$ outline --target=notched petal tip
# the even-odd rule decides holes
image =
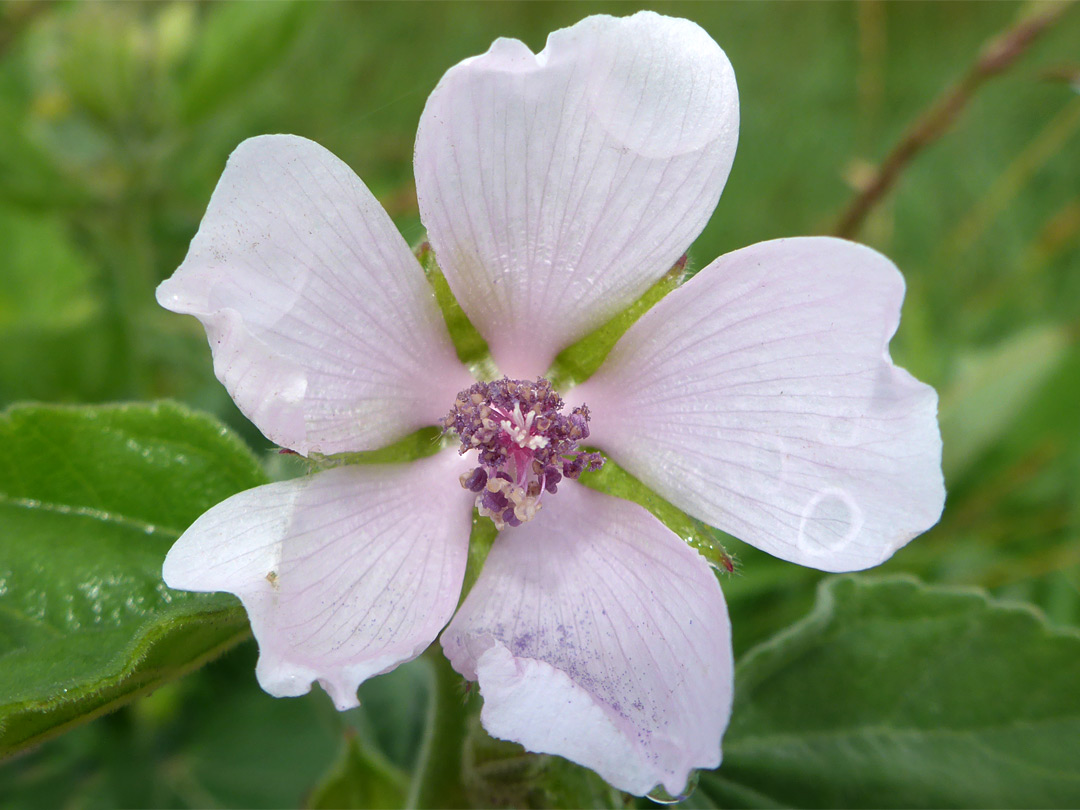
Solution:
[[[354,683],[341,684],[337,681],[329,681],[325,679],[319,679],[320,686],[327,692],[334,704],[336,709],[341,712],[350,710],[360,706],[360,702],[357,696],[357,691],[360,685],[367,678],[357,678]]]
[[[397,653],[360,662],[327,667],[312,668],[292,659],[292,650],[279,650],[269,645],[261,646],[259,659],[256,668],[256,675],[261,688],[273,697],[297,697],[309,693],[313,684],[317,683],[326,692],[338,711],[345,711],[358,707],[360,703],[357,694],[360,685],[370,678],[387,672],[419,655],[430,643],[425,641],[406,654]]]
[[[256,677],[261,688],[270,695],[277,698],[298,697],[309,693],[312,685],[317,679],[317,675],[313,671],[291,666],[281,661],[274,661],[262,652],[256,666]]]
[[[488,68],[496,70],[502,69],[511,72],[519,70],[526,70],[538,67],[540,63],[537,57],[526,44],[516,38],[500,37],[493,41],[486,53],[466,60],[462,64],[478,59],[488,60]]]
[[[170,311],[182,314],[186,314],[190,305],[182,292],[182,288],[175,282],[172,277],[161,282],[155,290],[155,299],[160,306]]]
[[[734,71],[723,49],[701,26],[690,20],[665,16],[647,9],[627,17],[598,15],[550,35],[544,53],[552,59],[573,59],[583,50],[597,63],[588,93],[593,110],[612,137],[628,149],[655,160],[698,151],[720,139],[728,159],[727,170],[733,159],[739,124],[738,92]]]
[[[733,161],[738,131],[738,96],[732,67],[720,47],[696,24],[651,13],[624,18],[596,16],[550,35],[545,49],[535,56],[517,41],[498,41],[489,52],[450,68],[427,101],[416,137],[415,170],[420,211],[450,287],[475,326],[483,334],[502,373],[522,379],[544,373],[557,353],[634,301],[681,256],[703,228],[716,205]]]

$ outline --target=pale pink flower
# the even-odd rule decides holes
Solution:
[[[484,725],[493,735],[585,764],[618,788],[642,795],[658,784],[677,793],[693,769],[716,767],[733,694],[730,630],[720,586],[704,559],[642,507],[566,481],[547,494],[534,518],[500,532],[476,584],[456,614],[476,493],[483,485],[475,454],[448,449],[411,464],[344,466],[241,493],[208,511],[176,543],[163,566],[170,587],[235,593],[243,600],[260,647],[258,682],[273,696],[303,695],[317,679],[342,710],[355,705],[358,684],[420,654],[442,630],[442,646],[457,672],[481,686]],[[869,248],[829,238],[795,238],[759,244],[719,258],[649,311],[620,340],[599,372],[567,396],[592,410],[588,442],[687,513],[782,558],[832,572],[877,565],[939,518],[944,498],[934,391],[891,363],[887,345],[896,327],[905,284],[893,264]],[[506,38],[448,71],[427,102],[416,139],[415,170],[421,215],[453,293],[488,343],[500,372],[523,381],[544,373],[557,353],[634,301],[676,262],[709,220],[733,161],[738,131],[737,91],[731,65],[713,40],[694,23],[642,12],[626,19],[594,16],[552,35],[539,55]],[[157,291],[163,307],[197,316],[207,329],[217,374],[243,412],[275,443],[304,455],[370,450],[442,419],[474,380],[458,359],[419,263],[369,191],[345,164],[311,141],[288,135],[247,140],[232,154],[184,263]],[[492,439],[527,461],[547,444],[546,420],[505,409]],[[533,481],[542,474],[519,465],[508,470]]]

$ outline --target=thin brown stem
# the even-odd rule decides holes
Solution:
[[[870,180],[860,191],[839,219],[834,232],[839,236],[849,238],[855,235],[871,210],[887,194],[910,161],[922,150],[942,136],[956,120],[979,88],[988,80],[1004,72],[1018,60],[1039,37],[1063,15],[1077,0],[1063,0],[1038,6],[1035,12],[1015,23],[987,42],[981,49],[978,57],[961,79],[945,89],[917,118],[877,168]]]

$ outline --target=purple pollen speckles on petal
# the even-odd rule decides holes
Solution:
[[[459,393],[449,413],[441,422],[445,431],[455,431],[461,440],[460,454],[476,449],[479,466],[460,477],[462,487],[477,493],[476,505],[482,515],[490,517],[499,529],[531,520],[541,507],[544,493],[555,495],[558,483],[565,477],[576,479],[583,471],[600,469],[605,461],[599,453],[588,453],[578,450],[578,444],[589,437],[589,411],[585,405],[574,408],[569,414],[560,413],[564,402],[546,379],[540,378],[533,382],[505,378],[491,382],[480,382]]]

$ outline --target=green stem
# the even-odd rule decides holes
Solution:
[[[417,766],[413,774],[406,807],[415,808],[465,807],[467,803],[462,778],[462,753],[467,724],[468,712],[462,691],[462,678],[452,668],[437,646],[433,645],[423,656],[428,663],[431,682],[425,738],[422,744]]]

